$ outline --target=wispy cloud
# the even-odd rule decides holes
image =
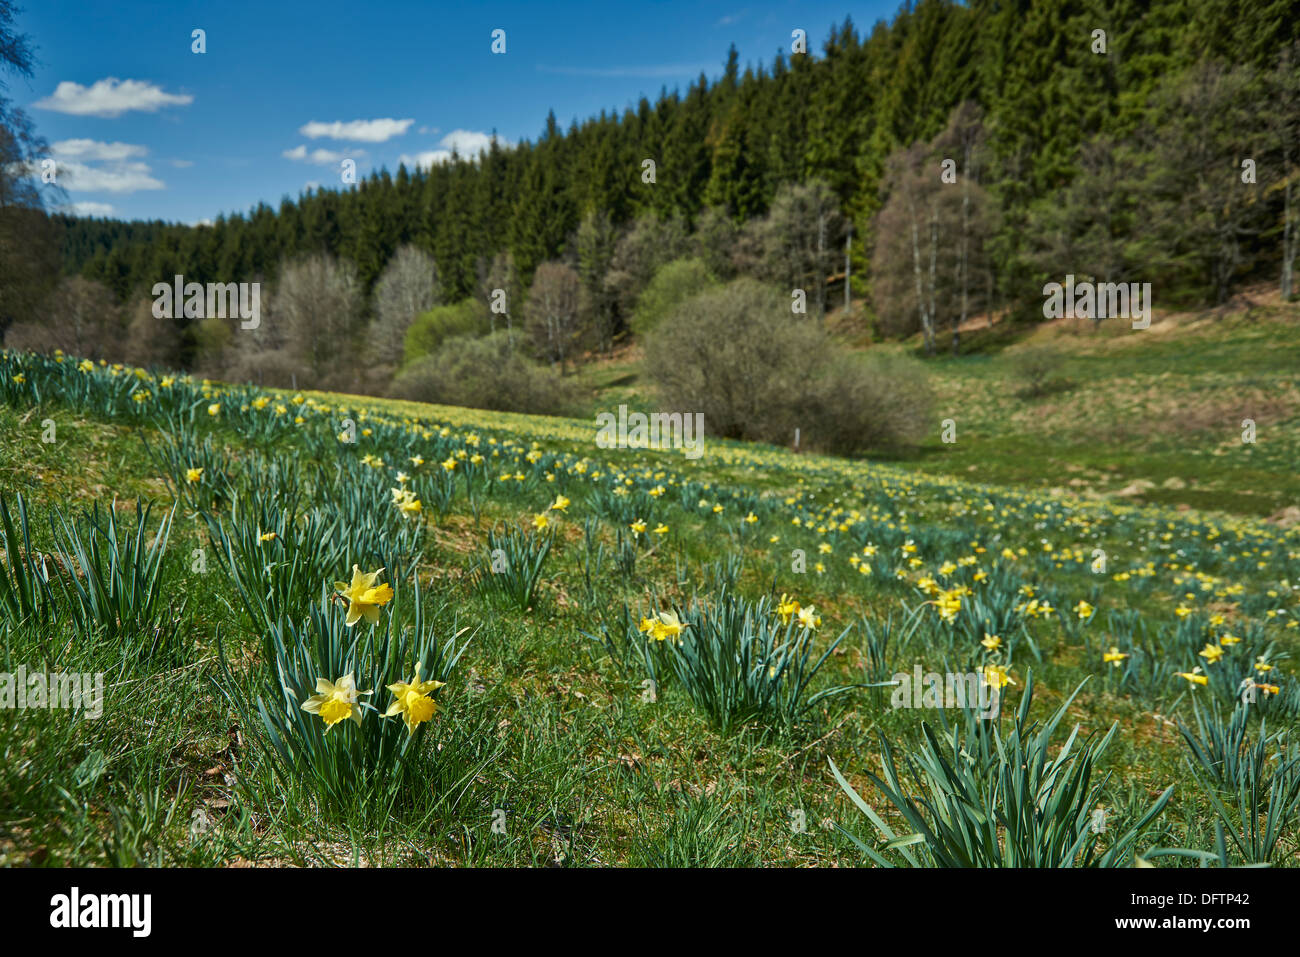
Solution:
[[[321,165],[335,165],[349,158],[356,160],[364,158],[367,154],[365,150],[345,151],[338,151],[319,148],[309,151],[305,145],[282,151],[282,156],[287,159]]]
[[[112,118],[129,111],[154,112],[165,106],[187,105],[193,102],[193,96],[188,94],[172,94],[149,82],[108,77],[87,87],[72,81],[63,81],[58,84],[53,94],[34,103],[36,108],[73,115]]]
[[[166,184],[153,176],[150,167],[142,162],[122,162],[99,166],[94,166],[74,161],[57,160],[58,184],[71,191],[92,192],[129,193],[144,190],[164,189]]]
[[[113,214],[115,208],[110,204],[91,201],[82,201],[65,205],[63,209],[72,215],[86,217],[106,217]]]
[[[165,183],[153,176],[149,165],[140,159],[149,152],[144,146],[119,142],[106,142],[83,138],[59,141],[52,144],[50,154],[55,161],[58,183],[71,191],[124,193],[165,188]]]
[[[411,119],[378,118],[380,119],[329,122],[311,121],[300,128],[298,133],[310,139],[325,138],[356,142],[379,143],[404,134],[415,121]]]
[[[119,161],[144,155],[148,152],[144,146],[119,142],[108,143],[91,139],[80,138],[59,141],[52,144],[51,149],[56,158],[76,159],[91,161]]]

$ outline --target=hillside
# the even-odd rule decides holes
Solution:
[[[1300,491],[1300,303],[1282,304],[1271,290],[1253,289],[1242,303],[1196,312],[1173,312],[1157,317],[1149,330],[1136,332],[1123,323],[1059,320],[1028,326],[987,325],[985,319],[972,320],[963,334],[963,354],[955,359],[945,353],[925,365],[938,398],[934,427],[929,440],[899,463],[911,470],[1088,499],[1111,499],[1184,506],[1295,523]],[[640,350],[633,348],[586,365],[579,374],[593,411],[617,407],[654,408],[654,386],[643,377]],[[1045,347],[1057,351],[1042,395],[1030,396],[1017,364],[1023,354]],[[915,339],[858,349],[913,353],[920,348]],[[954,419],[956,442],[941,441],[939,420]],[[1244,419],[1256,422],[1255,443],[1242,442]],[[839,330],[847,345],[857,336],[846,326]]]
[[[922,760],[920,725],[942,713],[898,703],[898,680],[914,669],[973,673],[1000,687],[1000,734],[1052,714],[1111,738],[1073,744],[1102,773],[1061,808],[1082,829],[1098,807],[1112,824],[1092,834],[1088,854],[1104,863],[1297,862],[1296,829],[1255,837],[1234,823],[1232,785],[1206,778],[1177,731],[1210,748],[1212,715],[1252,688],[1247,712],[1282,728],[1300,716],[1293,661],[1300,613],[1300,531],[1244,518],[1023,489],[922,472],[904,463],[857,462],[714,441],[703,456],[596,447],[590,422],[227,386],[56,357],[0,356],[0,476],[8,518],[0,596],[8,654],[52,669],[106,673],[109,702],[100,720],[32,723],[4,710],[0,734],[29,759],[0,771],[5,863],[226,864],[754,864],[943,863],[951,848],[885,850],[844,789],[866,796],[893,829],[910,827],[864,773],[879,768],[882,742]],[[301,710],[320,680],[339,681],[346,671],[375,696],[377,713],[347,705],[357,724]],[[409,680],[418,661],[439,708],[383,718],[391,683]],[[1209,351],[1251,356],[1252,326],[1226,324],[1199,345],[1202,378],[1220,372]],[[1036,830],[1014,848],[980,847],[974,860],[1050,861]],[[386,587],[348,586],[351,565],[380,572]],[[759,656],[752,671],[727,664],[732,649]],[[1119,353],[1112,364],[1126,382],[1140,375]],[[979,391],[978,365],[965,381],[966,396]],[[137,520],[135,497],[157,503]],[[1121,455],[1143,469],[1135,444]]]

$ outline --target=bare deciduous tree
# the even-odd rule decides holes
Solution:
[[[409,243],[398,248],[386,266],[375,287],[373,295],[373,318],[368,339],[372,357],[378,368],[377,372],[385,379],[402,361],[405,334],[414,318],[439,303],[436,262],[428,253]]]
[[[49,352],[60,349],[72,356],[118,361],[123,359],[124,326],[122,312],[110,290],[101,283],[79,276],[62,279],[40,309],[40,318],[16,323],[7,330],[4,343],[10,348],[22,350],[27,349]]]
[[[837,267],[845,224],[836,196],[824,181],[813,180],[806,183],[785,185],[777,192],[761,233],[764,259],[763,270],[767,278],[793,288],[805,289],[816,306],[818,316],[824,316],[826,310],[828,277]]]
[[[283,265],[272,293],[269,320],[282,328],[266,333],[285,336],[291,350],[304,364],[315,388],[354,386],[360,370],[354,358],[358,353],[362,294],[355,267],[348,261],[324,254],[313,254]]]
[[[536,270],[525,309],[527,327],[534,343],[540,354],[563,372],[566,362],[577,348],[583,333],[579,308],[580,282],[577,272],[568,265],[554,262],[540,264]]]

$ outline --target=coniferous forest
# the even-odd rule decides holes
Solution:
[[[948,346],[945,329],[980,311],[1038,310],[1044,282],[1063,279],[1059,263],[1102,281],[1122,276],[1152,282],[1167,306],[1223,302],[1240,283],[1273,279],[1289,294],[1296,248],[1300,120],[1295,44],[1300,37],[1300,8],[1289,2],[1022,2],[926,0],[903,6],[888,23],[830,25],[820,46],[742,66],[733,47],[718,73],[627,107],[562,123],[552,111],[535,139],[421,169],[377,170],[350,186],[326,187],[198,226],[51,216],[65,274],[98,284],[95,291],[63,288],[63,302],[111,294],[125,329],[154,284],[179,274],[199,283],[261,280],[273,290],[315,256],[317,270],[341,270],[331,323],[339,350],[365,349],[369,365],[361,381],[322,383],[383,392],[412,350],[403,339],[413,315],[394,316],[374,294],[388,269],[416,274],[418,309],[489,301],[492,289],[508,289],[501,321],[529,325],[525,306],[541,266],[555,262],[549,283],[575,282],[572,311],[535,335],[534,356],[554,363],[609,349],[632,333],[639,298],[660,267],[680,258],[698,259],[716,281],[745,276],[805,290],[815,314],[844,303],[844,273],[872,328],[884,336],[922,334],[927,351]],[[298,353],[250,364],[226,355],[228,335],[180,315],[173,331],[140,333],[130,358],[278,382],[304,364],[308,378],[324,364]],[[915,289],[911,227],[920,223],[924,285]],[[476,326],[463,312],[439,320],[456,331]]]

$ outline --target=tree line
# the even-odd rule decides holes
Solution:
[[[721,75],[561,128],[553,112],[537,140],[417,170],[378,171],[350,189],[320,189],[201,226],[42,216],[60,242],[65,278],[43,294],[0,297],[7,344],[73,342],[74,349],[277,383],[305,378],[334,388],[410,389],[416,369],[470,336],[502,339],[505,356],[520,347],[562,374],[583,357],[650,328],[686,298],[744,276],[787,290],[814,317],[853,296],[864,301],[880,333],[921,335],[929,352],[947,330],[955,351],[963,322],[979,312],[1030,313],[1041,305],[1041,285],[1068,272],[1102,281],[1151,280],[1167,304],[1223,301],[1240,282],[1270,275],[1292,295],[1300,179],[1300,86],[1295,45],[1300,38],[1300,3],[1030,1],[920,0],[861,35],[850,20],[832,28],[819,54],[786,54],[742,70],[733,47]],[[198,282],[262,281],[268,286],[265,322],[252,334],[219,320],[177,319],[163,326],[146,310],[151,286],[179,274]],[[0,256],[36,258],[37,243],[3,245]]]

